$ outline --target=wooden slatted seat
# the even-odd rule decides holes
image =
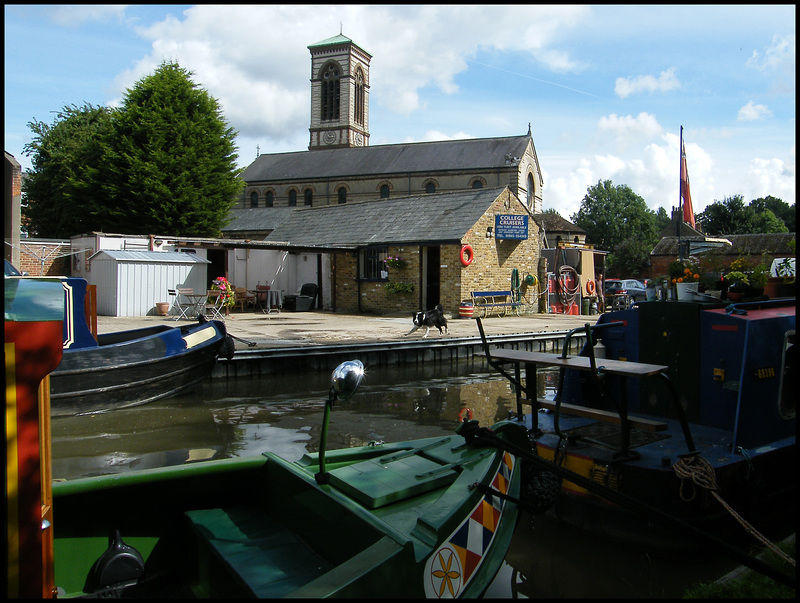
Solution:
[[[600,421],[618,424],[622,422],[618,412],[606,411],[584,406],[565,403],[561,403],[560,408],[562,413],[570,414],[593,419]],[[628,418],[631,427],[647,431],[663,431],[667,429],[667,423],[665,422],[629,415]],[[556,404],[553,400],[543,399],[540,398],[535,401],[528,399],[523,400],[524,403],[531,404],[532,406],[552,410],[556,410]]]

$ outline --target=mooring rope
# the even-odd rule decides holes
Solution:
[[[706,459],[699,455],[694,455],[681,458],[673,466],[673,470],[681,481],[679,492],[682,500],[689,502],[695,498],[696,492],[695,486],[707,489],[732,516],[744,527],[745,531],[753,536],[777,555],[792,566],[796,567],[796,561],[787,555],[765,537],[730,506],[719,494],[719,489],[716,482],[714,468]],[[692,488],[691,496],[687,498],[684,494],[684,486],[688,483]]]

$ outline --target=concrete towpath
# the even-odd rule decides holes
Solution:
[[[381,316],[345,314],[321,310],[305,312],[275,312],[268,314],[257,312],[235,312],[226,317],[225,324],[231,336],[255,343],[256,349],[287,346],[350,343],[402,342],[424,338],[424,328],[407,335],[413,326],[411,312],[406,316]],[[563,332],[597,322],[598,315],[527,314],[523,316],[492,316],[482,319],[486,335],[536,334],[550,332]],[[189,324],[194,321],[176,320],[172,317],[149,316],[145,317],[120,317],[98,316],[98,333],[106,333],[146,327],[161,324],[176,326]],[[475,319],[456,317],[448,318],[449,334],[440,336],[437,329],[431,329],[427,339],[479,337]],[[240,341],[236,341],[236,348],[249,347]]]

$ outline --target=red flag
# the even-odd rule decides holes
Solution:
[[[691,225],[692,228],[696,228],[695,220],[691,198],[688,172],[686,159],[685,148],[681,138],[681,158],[680,171],[681,193],[683,212],[683,221]]]

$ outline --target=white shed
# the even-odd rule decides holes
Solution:
[[[207,265],[211,262],[192,253],[144,251],[104,250],[91,255],[91,269],[89,283],[97,285],[97,315],[110,316],[137,316],[156,315],[156,302],[172,302],[168,294],[169,289],[185,287],[198,291],[205,291],[207,287]]]

